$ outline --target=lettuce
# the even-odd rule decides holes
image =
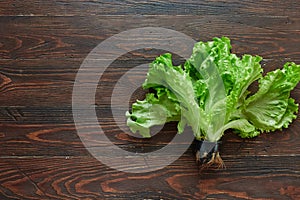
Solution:
[[[285,64],[283,68],[270,72],[263,76],[263,70],[260,64],[262,57],[258,56],[245,55],[240,58],[236,55],[231,53],[231,46],[229,38],[224,37],[220,38],[214,38],[213,41],[196,43],[191,56],[182,66],[174,66],[172,63],[172,55],[167,53],[158,57],[150,64],[148,74],[143,86],[144,89],[151,89],[152,93],[147,94],[146,98],[142,101],[138,100],[132,106],[132,110],[126,112],[127,124],[133,133],[138,132],[145,137],[151,137],[150,128],[156,125],[161,125],[171,121],[177,121],[178,133],[182,133],[186,126],[190,126],[197,140],[206,140],[211,142],[215,142],[220,140],[225,130],[232,129],[243,138],[249,138],[254,137],[263,132],[273,131],[277,129],[287,128],[294,118],[295,120],[298,109],[298,104],[290,97],[290,93],[296,86],[300,80],[300,65],[290,62]],[[253,93],[249,92],[249,86],[257,80],[259,86],[257,92]]]

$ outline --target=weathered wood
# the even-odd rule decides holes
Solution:
[[[100,18],[95,16],[83,17],[0,17],[0,22],[1,26],[0,33],[2,46],[0,50],[0,55],[2,59],[34,59],[39,58],[56,59],[77,58],[82,59],[97,45],[102,41],[110,36],[129,29],[143,27],[163,27],[173,29],[186,34],[197,40],[210,40],[214,37],[227,36],[231,38],[235,47],[233,52],[239,54],[247,53],[260,55],[266,58],[287,58],[294,59],[298,58],[299,52],[299,32],[300,22],[299,18],[293,18],[293,23],[285,24],[285,19],[263,16],[259,19],[255,16],[247,15],[247,20],[243,21],[244,17],[239,17],[233,18],[229,16],[218,15],[214,16],[206,15],[201,17],[187,16],[130,16],[126,17],[120,16],[103,16]],[[124,44],[120,46],[125,48],[133,42],[123,40]],[[108,52],[109,55],[115,52]],[[114,29],[109,28],[114,25]]]
[[[139,17],[131,16],[127,19],[118,16],[114,17],[109,16],[100,18],[92,17],[40,17],[36,18],[26,17],[0,17],[1,25],[0,34],[2,38],[2,45],[0,51],[1,58],[0,62],[1,66],[0,73],[1,86],[0,90],[4,95],[0,96],[1,105],[8,106],[50,105],[58,101],[70,105],[73,82],[77,71],[86,55],[99,43],[110,36],[126,29],[144,26],[161,26],[169,28],[174,28],[191,36],[196,39],[210,40],[214,36],[228,35],[232,40],[234,53],[241,54],[246,53],[262,55],[265,59],[265,70],[280,68],[285,61],[292,61],[299,62],[299,35],[297,18],[295,24],[283,24],[280,20],[268,17],[258,21],[269,27],[264,29],[257,24],[249,25],[226,20],[221,16],[205,16],[197,19],[192,16],[177,16]],[[108,79],[120,77],[124,71],[128,70],[128,66],[133,67],[139,64],[151,62],[161,51],[141,51],[133,53],[122,56],[119,61],[110,67],[115,70],[111,75],[107,71]],[[114,30],[108,28],[112,23],[116,25]],[[211,19],[215,23],[207,23]],[[117,75],[115,71],[119,71]]]
[[[293,15],[298,17],[299,4],[295,1],[291,0],[281,1],[283,0],[263,1],[258,3],[254,1],[245,1],[241,2],[237,0],[217,1],[197,1],[193,0],[181,1],[177,0],[157,1],[145,1],[129,0],[125,1],[119,0],[97,0],[92,1],[86,0],[50,0],[45,2],[36,0],[18,1],[18,2],[10,0],[1,2],[0,3],[1,10],[0,15],[5,16],[78,16],[101,15],[181,15],[206,15],[227,14],[232,16],[247,13],[254,15],[263,15],[286,16]]]
[[[46,60],[39,59],[37,60],[28,60],[14,61],[0,60],[0,91],[2,95],[0,95],[0,106],[25,107],[25,106],[32,107],[56,107],[58,106],[62,108],[71,106],[73,87],[77,71],[82,61],[80,60]],[[146,58],[139,56],[142,55],[146,55],[145,51],[143,54],[129,58],[124,58],[113,63],[106,71],[103,75],[96,94],[96,105],[105,105],[107,106],[111,104],[111,96],[116,84],[122,75],[132,68],[137,72],[128,78],[128,84],[121,86],[127,91],[134,93],[134,90],[139,87],[134,84],[139,79],[142,83],[145,78],[145,72],[148,71],[147,66],[142,67],[141,64],[150,63],[157,56],[154,54]],[[265,72],[279,68],[282,68],[283,64],[292,60],[289,58],[279,60],[267,59],[263,61],[263,67]],[[291,95],[299,102],[300,92],[300,87],[299,85],[292,91]],[[115,100],[121,102],[125,99],[124,94],[120,94],[119,98]],[[92,71],[86,73],[88,79],[89,73],[93,73],[93,69]],[[293,61],[300,63],[300,58]],[[183,63],[183,62],[177,59],[177,63]],[[83,101],[85,97],[78,97]],[[143,95],[139,94],[134,95],[139,98],[137,95]]]
[[[1,140],[0,141],[0,156],[30,156],[59,156],[63,155],[74,156],[85,156],[89,154],[83,145],[75,129],[71,108],[66,109],[56,108],[11,108],[1,109],[0,121],[5,122],[5,124],[0,125]],[[297,118],[288,129],[263,134],[256,138],[243,140],[229,131],[226,134],[223,138],[221,148],[221,154],[227,156],[236,156],[241,155],[245,156],[252,155],[276,156],[285,155],[300,155],[299,140],[300,117]],[[97,107],[97,111],[101,128],[114,144],[118,145],[124,149],[131,151],[142,152],[149,152],[154,151],[168,144],[176,132],[176,123],[169,123],[154,137],[150,139],[141,139],[130,136],[132,135],[121,118],[117,116],[113,118],[109,107]],[[92,133],[93,126],[87,124],[81,127],[88,133],[91,132],[91,138],[96,137],[99,133]],[[173,148],[180,148],[182,144],[176,144]],[[90,116],[84,116],[88,123]],[[118,125],[122,126],[126,131],[120,129]]]
[[[299,177],[300,160],[299,156],[295,157],[286,156],[254,157],[254,156],[230,158],[224,157],[228,169],[221,170],[213,169],[200,173],[190,153],[188,153],[172,164],[164,169],[154,173],[130,174],[109,169],[93,158],[81,157],[61,157],[23,158],[5,158],[0,160],[0,195],[2,199],[117,199],[206,199],[295,199],[299,198],[299,187],[298,183]]]

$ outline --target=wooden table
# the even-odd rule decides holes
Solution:
[[[263,56],[263,69],[267,71],[282,67],[285,62],[290,61],[300,64],[300,2],[295,0],[238,1],[234,0],[224,1],[118,1],[59,0],[41,1],[34,0],[22,1],[0,1],[0,195],[0,199],[147,199],[300,199],[300,132],[300,115],[288,129],[267,134],[263,134],[254,139],[244,140],[229,132],[224,136],[221,151],[227,169],[209,169],[199,173],[191,148],[172,164],[158,171],[143,173],[126,173],[109,168],[94,158],[85,148],[77,134],[72,115],[72,90],[76,74],[83,60],[94,47],[107,38],[123,31],[135,28],[155,26],[172,29],[183,33],[197,40],[207,41],[214,37],[227,36],[232,40],[233,52],[239,55],[246,53]],[[148,140],[134,139],[116,127],[110,111],[109,99],[113,86],[124,71],[123,70],[107,74],[106,90],[99,93],[100,99],[95,108],[101,114],[99,117],[106,134],[111,136],[111,140],[126,150],[141,152],[155,150],[165,145],[176,131],[175,124],[168,124],[156,138]],[[150,62],[162,51],[142,49],[121,56],[109,69],[128,69],[140,64]],[[299,84],[291,95],[300,103],[300,89]],[[121,160],[120,165],[126,165]]]

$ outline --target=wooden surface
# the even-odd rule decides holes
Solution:
[[[292,0],[276,1],[267,0],[260,2],[252,0],[208,1],[180,0],[164,1],[93,1],[81,0],[39,1],[35,0],[21,1],[7,0],[0,3],[0,199],[230,199],[300,199],[300,120],[299,116],[288,129],[267,134],[263,134],[253,140],[243,140],[229,132],[224,136],[221,153],[227,168],[206,170],[200,173],[195,163],[191,148],[172,164],[158,171],[138,174],[121,172],[111,169],[92,157],[84,147],[77,134],[72,115],[72,90],[76,74],[83,60],[94,47],[110,36],[132,28],[155,26],[173,29],[186,34],[197,40],[208,40],[216,36],[227,36],[231,38],[233,46],[233,52],[239,55],[246,53],[264,56],[263,65],[265,71],[279,68],[287,61],[300,62],[300,2]],[[134,139],[116,127],[110,111],[110,97],[114,84],[123,73],[134,66],[152,61],[161,51],[139,50],[120,57],[108,70],[106,86],[97,93],[98,98],[96,108],[100,122],[114,143],[129,151],[152,151],[165,145],[175,133],[175,124],[168,124],[158,136],[148,140]],[[300,104],[300,85],[291,94]]]

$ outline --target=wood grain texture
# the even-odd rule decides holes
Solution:
[[[154,173],[136,174],[129,174],[113,170],[103,165],[93,158],[81,157],[11,158],[1,159],[0,164],[1,173],[0,180],[0,196],[4,199],[8,198],[15,199],[130,199],[231,199],[297,199],[299,195],[298,181],[300,176],[299,171],[299,157],[256,157],[250,156],[246,157],[224,158],[227,164],[227,170],[208,170],[200,174],[190,153],[187,153],[170,166],[167,167]],[[23,190],[26,186],[26,192]]]
[[[245,16],[238,15],[234,17],[221,15],[205,15],[197,17],[191,16],[146,16],[131,15],[127,16],[92,16],[82,17],[78,16],[72,17],[0,17],[1,28],[0,31],[1,44],[0,55],[2,59],[34,59],[38,58],[47,59],[55,59],[78,58],[83,59],[95,46],[108,37],[118,33],[132,28],[147,27],[158,27],[170,28],[186,34],[197,40],[210,40],[214,37],[227,36],[232,39],[234,47],[234,52],[238,54],[258,54],[262,56],[266,59],[285,58],[296,59],[299,54],[299,35],[300,21],[298,17],[293,17],[291,23],[286,23],[286,17],[279,17],[261,16],[257,17],[249,15]],[[125,40],[121,47],[132,44]],[[109,55],[115,52],[108,52]],[[114,25],[113,29],[109,28]]]
[[[58,108],[27,108],[12,108],[0,109],[0,120],[7,123],[0,126],[2,136],[0,142],[0,156],[48,156],[59,156],[63,155],[70,156],[85,156],[90,154],[84,147],[76,131],[73,120],[72,112],[71,108],[66,109]],[[254,155],[269,156],[300,156],[299,139],[300,118],[298,117],[289,128],[282,131],[276,131],[269,134],[265,133],[254,139],[242,139],[229,131],[225,135],[222,140],[221,150],[221,154],[234,157],[239,155],[248,156]],[[159,134],[150,139],[139,139],[127,134],[129,130],[120,116],[113,117],[109,107],[103,107],[101,108],[96,108],[98,115],[101,128],[110,140],[124,149],[131,151],[138,151],[151,152],[163,147],[173,138],[176,131],[176,123],[170,123],[165,126]],[[91,125],[83,125],[82,129],[89,133],[91,138],[97,138],[98,133],[94,133]],[[121,130],[119,126],[123,127],[126,131]],[[90,116],[85,116],[88,122]],[[178,145],[173,148],[181,148],[179,144]]]
[[[23,1],[9,0],[0,2],[0,199],[96,199],[263,199],[300,199],[299,179],[300,175],[300,114],[288,129],[267,134],[263,134],[253,139],[241,139],[229,130],[224,137],[220,151],[226,165],[226,169],[209,169],[199,172],[191,147],[175,162],[163,169],[149,173],[133,174],[113,170],[95,159],[84,146],[76,131],[72,111],[72,91],[77,71],[88,53],[101,42],[113,35],[132,28],[149,27],[164,27],[184,33],[196,40],[210,40],[214,37],[227,36],[232,40],[232,52],[240,56],[245,53],[264,56],[262,63],[265,72],[279,68],[286,62],[293,61],[300,64],[300,3],[292,0],[267,0],[259,2],[251,0],[241,1],[235,0],[221,1],[167,0],[136,1],[132,0],[121,1],[59,0],[42,1],[34,0]],[[132,137],[128,129],[121,130],[119,126],[126,129],[122,112],[125,95],[121,93],[116,100],[120,111],[117,117],[112,117],[111,98],[113,90],[121,76],[134,67],[136,72],[129,79],[130,85],[121,89],[139,88],[135,84],[137,80],[143,80],[145,68],[135,68],[139,65],[151,62],[155,57],[165,51],[152,49],[140,49],[121,56],[106,69],[97,89],[95,107],[99,123],[103,129],[105,134],[114,144],[127,151],[138,153],[155,151],[167,145],[176,133],[176,123],[168,123],[157,135],[150,139],[143,139]],[[92,126],[87,123],[78,127],[87,133],[95,145],[107,145],[97,143],[97,135],[91,131]],[[121,158],[115,157],[122,168],[141,167],[133,163],[129,166]],[[290,94],[300,104],[300,85]],[[139,89],[133,93],[130,102],[142,97],[144,92]],[[134,41],[123,41],[118,45],[126,50]],[[186,143],[174,144],[173,150],[183,148]],[[182,59],[175,56],[174,62],[178,64],[182,63]],[[113,56],[114,52],[108,51],[105,56]],[[91,116],[83,115],[87,122]],[[92,71],[85,74],[87,78]],[[164,159],[158,156],[157,161]]]
[[[47,60],[47,62],[41,59],[35,60],[28,60],[13,61],[1,60],[0,63],[4,63],[0,69],[0,91],[3,95],[0,96],[0,105],[4,107],[6,106],[19,107],[44,107],[47,111],[47,107],[70,107],[72,98],[73,87],[75,79],[76,73],[82,61],[76,60]],[[96,104],[99,105],[109,106],[111,103],[110,99],[116,83],[122,75],[129,70],[134,68],[136,72],[133,76],[129,77],[128,84],[122,86],[124,90],[131,91],[139,86],[133,83],[138,80],[142,81],[146,78],[143,74],[147,71],[147,67],[134,67],[146,63],[150,63],[158,54],[153,54],[144,59],[138,58],[140,54],[139,52],[138,56],[133,56],[128,60],[123,60],[121,59],[115,62],[107,69],[103,75],[102,81],[98,88],[96,95]],[[263,62],[263,67],[266,72],[277,68],[281,68],[285,62],[291,61],[291,58],[279,60],[267,59]],[[299,85],[291,93],[292,97],[297,99],[300,94],[300,87]],[[125,98],[124,94],[120,94],[119,102]],[[91,69],[91,72],[86,73],[86,75],[93,72]],[[298,62],[296,58],[294,62]],[[82,96],[82,101],[85,99]],[[58,106],[57,102],[60,102]]]
[[[168,0],[164,1],[158,0],[143,1],[131,0],[92,0],[50,0],[46,2],[37,0],[19,1],[9,0],[0,3],[1,8],[3,8],[0,13],[3,16],[74,16],[103,15],[196,15],[209,15],[224,14],[233,15],[246,13],[256,15],[254,14],[281,16],[288,16],[293,15],[298,16],[297,11],[300,7],[298,3],[292,0],[283,1],[279,0],[269,1],[269,0],[258,3],[252,0],[248,0],[241,2],[237,0],[222,0],[206,1],[189,0],[185,1],[175,0]]]

